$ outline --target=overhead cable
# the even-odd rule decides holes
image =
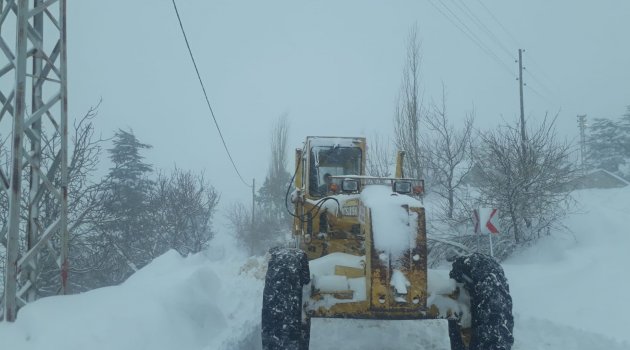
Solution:
[[[490,10],[481,0],[477,0],[485,10],[492,18],[505,32],[514,42],[518,47],[522,47],[519,42],[511,33],[498,19]]]
[[[525,87],[536,95],[543,100],[548,103],[553,105],[554,103],[545,96],[537,91],[537,90],[528,85],[525,85]]]
[[[524,69],[524,70],[530,77],[535,82],[544,90],[550,94],[554,95],[554,92],[550,89],[531,72],[530,69]]]
[[[459,30],[465,35],[477,46],[485,53],[494,60],[504,69],[508,72],[509,75],[514,76],[514,72],[490,49],[473,33],[470,29],[442,0],[438,0],[442,6],[446,9],[446,12],[435,4],[433,0],[429,0],[429,3],[448,20]]]
[[[244,185],[251,188],[252,186],[247,183],[243,178],[240,173],[237,167],[229,150],[220,128],[211,105],[204,85],[201,77],[193,54],[177,7],[175,0],[172,0],[172,2],[185,42],[202,90],[205,98],[206,103],[208,107],[213,120],[226,152],[229,159],[236,173]]]
[[[515,59],[514,53],[504,45],[497,35],[495,35],[493,31],[486,26],[484,22],[479,19],[479,18],[470,8],[465,2],[464,0],[459,0],[460,4],[455,1],[455,5],[483,31],[496,45],[500,47],[507,56],[513,60]]]
[[[490,16],[503,30],[518,47],[523,47],[516,38],[503,24],[483,2],[482,0],[476,0]],[[536,60],[532,56],[528,51],[527,54],[527,59],[539,68],[540,73],[545,77],[548,82],[552,83],[552,85],[556,85],[543,70],[542,65],[538,64]],[[542,87],[546,90],[553,93],[553,91],[547,88],[541,81],[537,79],[530,73],[534,81],[535,81]]]
[[[555,88],[557,85],[549,76],[543,69],[542,65],[537,62],[528,50],[525,53],[528,61],[532,63],[538,68],[537,70],[546,80],[549,83]],[[540,83],[538,83],[542,85],[544,84]]]

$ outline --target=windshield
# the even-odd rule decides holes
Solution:
[[[335,193],[334,186],[331,189],[331,184],[336,184],[336,188],[340,188],[341,183],[341,179],[333,179],[328,176],[361,175],[362,154],[361,149],[357,147],[316,146],[311,149],[310,160],[310,167],[311,171],[310,178],[310,193],[314,196],[323,196],[332,192]]]

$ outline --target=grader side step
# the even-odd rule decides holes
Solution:
[[[403,320],[344,319],[340,318],[311,318],[310,350],[327,350],[332,349],[355,350],[383,350],[387,349],[406,350],[430,349],[435,350],[451,350],[448,321],[443,319]]]

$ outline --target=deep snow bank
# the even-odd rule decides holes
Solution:
[[[623,189],[597,190],[583,190],[575,193],[575,198],[579,202],[578,211],[567,218],[564,223],[572,233],[544,238],[536,245],[507,260],[504,266],[510,285],[515,311],[524,316],[548,320],[590,332],[598,333],[630,344],[630,335],[627,319],[630,309],[628,294],[630,290],[630,220],[630,186]]]
[[[260,303],[262,287],[262,279],[260,275],[260,260],[231,259],[219,248],[185,258],[174,251],[169,251],[135,274],[119,286],[103,288],[77,295],[44,298],[26,306],[20,310],[17,321],[13,324],[0,323],[0,348],[16,350],[37,349],[107,350],[170,349],[228,349],[249,348],[248,343],[258,344]]]
[[[79,295],[44,298],[21,309],[16,324],[0,323],[0,349],[22,350],[43,349],[81,349],[164,350],[168,349],[197,350],[260,349],[260,315],[265,264],[262,258],[248,258],[238,254],[237,243],[223,236],[218,236],[207,252],[185,258],[172,251],[157,259],[120,286],[104,288]],[[509,259],[504,265],[514,303],[515,323],[515,350],[590,350],[595,349],[630,350],[630,339],[626,319],[630,311],[627,294],[630,289],[628,254],[630,247],[630,230],[627,218],[630,213],[630,188],[620,190],[591,190],[576,192],[576,198],[581,204],[581,211],[567,218],[565,224],[574,233],[545,238],[538,244]]]
[[[515,341],[512,350],[602,350],[629,350],[630,346],[620,343],[615,340],[594,332],[582,330],[559,324],[548,320],[524,317],[517,314],[515,318],[515,324],[514,335]]]

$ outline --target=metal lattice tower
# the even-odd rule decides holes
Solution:
[[[59,293],[67,293],[68,257],[67,206],[68,162],[66,23],[66,0],[0,0],[0,136],[0,148],[11,147],[11,161],[0,169],[0,208],[8,208],[8,214],[0,216],[0,240],[6,249],[4,294],[2,301],[2,316],[5,321],[14,321],[19,307],[37,298],[38,293],[37,282],[40,271],[40,257],[45,254],[54,256],[59,270],[60,284]],[[41,154],[50,154],[45,160]]]

